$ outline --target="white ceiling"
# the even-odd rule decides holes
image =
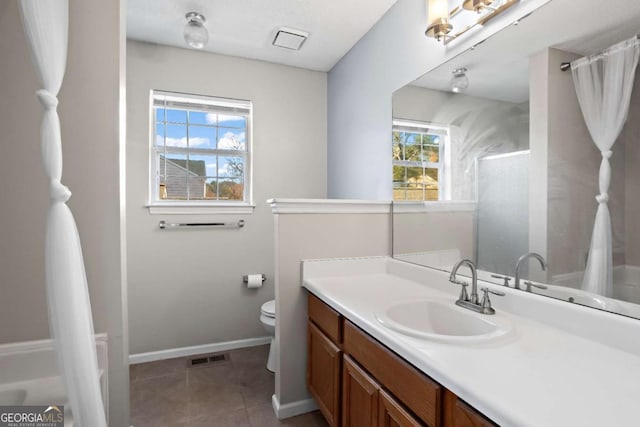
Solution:
[[[529,85],[528,60],[530,56],[548,47],[553,47],[583,55],[595,53],[617,42],[631,37],[640,32],[640,0],[551,0],[518,25],[508,27],[481,44],[474,50],[469,50],[416,80],[413,85],[444,91],[449,91],[452,70],[461,67],[468,68],[469,87],[466,93],[468,95],[511,102],[522,102],[529,99]]]
[[[387,11],[397,0],[128,0],[127,25],[127,38],[137,40],[185,48],[183,30],[186,20],[184,16],[187,12],[195,11],[204,15],[210,38],[206,51],[261,60],[320,71],[329,71]],[[311,34],[299,52],[271,46],[272,40],[280,26],[306,31]]]

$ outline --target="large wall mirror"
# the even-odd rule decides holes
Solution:
[[[561,64],[598,53],[619,42],[633,38],[640,32],[640,7],[636,0],[585,1],[552,0],[528,16],[393,93],[394,210],[393,219],[393,252],[394,258],[448,271],[461,257],[476,261],[482,279],[513,287],[517,260],[523,255],[534,251],[545,259],[547,268],[543,270],[541,261],[532,256],[521,263],[518,273],[522,290],[640,319],[640,119],[640,72],[636,72],[627,121],[612,150],[608,208],[611,212],[613,285],[606,296],[583,284],[588,258],[599,256],[590,249],[598,201],[601,154],[593,142],[583,117],[571,71],[561,71]]]

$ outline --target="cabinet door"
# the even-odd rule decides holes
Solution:
[[[496,425],[485,417],[480,413],[468,405],[451,392],[447,391],[445,394],[445,402],[444,409],[445,427],[495,427]]]
[[[377,383],[349,357],[345,355],[343,365],[343,398],[342,413],[343,427],[378,427],[379,387]]]
[[[425,375],[353,324],[345,320],[343,338],[343,351],[355,360],[383,387],[425,424],[431,427],[438,427],[442,425],[441,415],[443,387]]]
[[[310,321],[308,324],[308,349],[307,382],[308,389],[315,399],[320,409],[330,426],[335,427],[340,426],[340,381],[342,353],[338,347],[334,344]]]
[[[379,427],[421,427],[422,425],[419,421],[408,412],[400,405],[388,394],[384,390],[380,390],[380,395],[379,404],[380,408],[379,415]]]

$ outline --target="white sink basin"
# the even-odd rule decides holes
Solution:
[[[383,326],[400,333],[415,337],[447,342],[468,343],[481,342],[497,338],[512,330],[511,322],[505,317],[501,315],[484,315],[456,306],[453,301],[420,300],[395,303],[382,312],[376,314],[376,318]]]

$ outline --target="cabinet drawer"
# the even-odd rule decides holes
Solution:
[[[429,426],[434,427],[440,426],[442,422],[441,411],[443,388],[411,365],[367,335],[347,320],[344,324],[344,342],[343,349],[345,353],[350,355],[356,360],[385,388],[389,391],[418,417]]]
[[[308,313],[309,319],[313,321],[334,343],[339,344],[342,342],[342,318],[340,314],[328,306],[328,305],[312,294],[309,294],[308,301]]]

